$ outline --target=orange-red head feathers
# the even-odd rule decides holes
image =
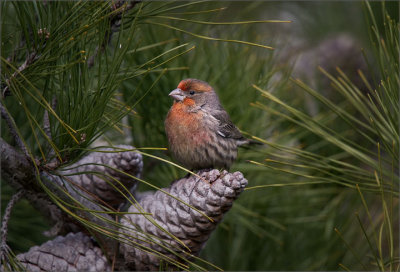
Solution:
[[[193,79],[189,78],[190,79],[185,79],[183,80],[179,83],[177,88],[182,90],[183,91],[187,92],[191,90],[193,90],[197,92],[210,92],[213,90],[211,86],[206,82],[197,79]]]

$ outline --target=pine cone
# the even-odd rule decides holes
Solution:
[[[34,246],[26,253],[17,255],[17,258],[28,271],[100,271],[110,271],[111,268],[102,252],[100,248],[95,246],[90,238],[82,233],[71,233],[64,237],[60,236],[39,246]]]
[[[111,205],[116,206],[127,199],[115,188],[117,188],[126,194],[126,193],[122,186],[122,185],[134,191],[138,181],[120,172],[124,172],[133,176],[140,177],[143,167],[142,154],[132,151],[123,151],[119,152],[118,149],[135,149],[131,146],[119,145],[114,148],[106,148],[100,150],[103,151],[116,151],[111,153],[97,152],[93,152],[79,161],[72,165],[67,167],[65,170],[61,169],[60,173],[76,184],[82,187],[90,193],[101,199]],[[84,174],[78,174],[81,172],[89,172]],[[118,171],[114,170],[113,168],[120,170]],[[75,173],[77,175],[70,175]]]
[[[182,257],[190,259],[190,255],[197,255],[200,251],[217,225],[247,184],[247,181],[240,172],[229,173],[225,170],[221,173],[216,169],[200,174],[203,179],[193,176],[175,181],[169,188],[162,189],[167,193],[160,191],[145,194],[139,199],[139,203],[143,210],[138,209],[137,205],[132,205],[128,212],[136,213],[145,212],[152,214],[146,218],[143,214],[128,214],[120,221],[127,229],[121,230],[127,235],[122,237],[139,244],[133,247],[131,243],[122,243],[120,249],[127,265],[124,269],[133,270],[159,270],[160,262],[163,258],[158,254],[162,254],[181,263],[187,262]],[[183,242],[189,251],[170,235],[148,220],[151,217],[158,225]],[[169,261],[168,268],[175,270],[179,267]],[[183,203],[173,198],[175,197],[188,204]],[[198,210],[198,211],[186,205],[189,204]],[[180,256],[175,255],[173,251]],[[211,221],[206,216],[212,219]]]

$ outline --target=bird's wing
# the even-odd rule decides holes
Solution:
[[[216,113],[212,114],[214,118],[218,119],[219,125],[217,129],[217,133],[221,136],[227,138],[240,139],[244,139],[244,137],[240,132],[236,126],[234,125],[230,119],[229,115],[224,111],[217,111]]]

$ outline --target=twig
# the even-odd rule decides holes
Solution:
[[[43,118],[43,129],[46,135],[49,139],[52,139],[51,134],[51,130],[49,118],[48,112],[49,111],[45,110]]]
[[[93,67],[96,56],[101,52],[103,52],[107,45],[110,43],[113,33],[118,32],[121,24],[121,21],[122,13],[127,11],[133,8],[139,1],[128,1],[125,8],[122,8],[121,11],[114,15],[115,16],[110,17],[110,26],[109,30],[106,31],[105,36],[101,45],[101,46],[96,48],[94,54],[88,59],[87,63],[89,68]],[[113,11],[123,6],[126,2],[127,1],[116,1],[116,3],[113,3],[111,8]]]
[[[3,101],[1,101],[0,104],[0,109],[2,118],[4,119],[7,124],[8,127],[11,134],[16,142],[18,146],[29,159],[30,157],[28,151],[25,146],[23,142],[18,133],[17,127],[14,120],[7,110],[3,105]]]
[[[4,260],[8,250],[8,247],[6,243],[8,230],[8,223],[11,215],[11,211],[13,207],[24,194],[24,190],[21,190],[12,196],[11,199],[7,205],[4,214],[2,221],[1,229],[0,234],[1,232],[0,256],[0,260]]]
[[[29,55],[28,56],[24,63],[12,74],[10,78],[6,80],[6,85],[3,90],[2,93],[3,100],[6,96],[10,96],[11,94],[9,87],[11,79],[15,78],[16,76],[24,70],[31,64],[36,60],[37,53],[35,52],[34,52]]]

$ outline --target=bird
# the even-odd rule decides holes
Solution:
[[[180,81],[176,89],[172,90],[168,95],[174,99],[173,104],[168,112],[164,124],[169,146],[169,150],[174,158],[183,166],[191,170],[213,169],[216,168],[229,170],[229,169],[237,157],[237,150],[239,146],[256,142],[243,136],[239,130],[231,120],[229,115],[221,104],[218,96],[214,89],[207,82],[197,79],[190,78]]]

